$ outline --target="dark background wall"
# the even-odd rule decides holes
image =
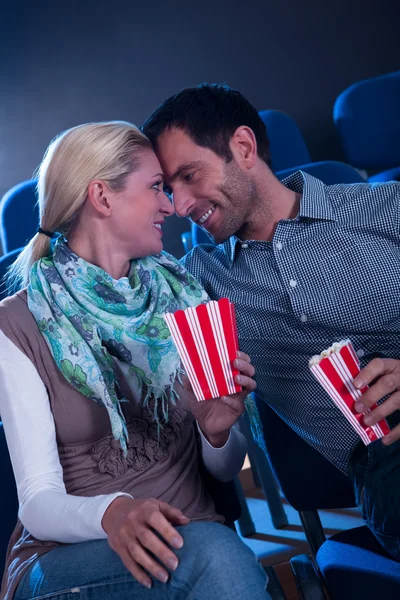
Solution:
[[[49,141],[62,130],[82,122],[112,119],[126,119],[140,125],[151,111],[165,98],[183,87],[206,81],[211,82],[224,81],[240,90],[259,109],[278,108],[292,115],[298,123],[309,145],[313,159],[342,158],[332,121],[332,108],[336,96],[354,81],[400,68],[399,1],[324,0],[204,0],[196,4],[187,0],[163,1],[108,0],[4,2],[0,1],[0,195],[14,184],[31,177]],[[164,237],[166,249],[179,256],[183,253],[179,235],[188,225],[174,217],[169,220]]]

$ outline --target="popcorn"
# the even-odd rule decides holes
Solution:
[[[166,313],[164,317],[196,397],[200,401],[240,392],[242,388],[233,379],[240,372],[232,367],[232,362],[237,358],[238,342],[234,306],[226,297],[219,300],[171,313]]]
[[[354,404],[360,398],[367,388],[360,390],[354,387],[353,381],[360,371],[359,361],[350,340],[344,340],[334,344],[319,355],[314,355],[309,362],[309,367],[316,378],[358,434],[363,442],[367,445],[389,433],[390,429],[385,419],[372,426],[366,426],[363,419],[365,414],[376,408],[376,404],[363,414],[355,412]]]

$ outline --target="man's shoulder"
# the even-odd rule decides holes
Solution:
[[[371,221],[375,223],[381,218],[386,221],[397,217],[400,206],[400,182],[386,182],[372,183],[364,182],[366,183],[342,184],[337,184],[326,186],[327,193],[336,217],[340,220],[362,222],[367,223]]]
[[[394,182],[380,182],[372,183],[366,182],[339,184],[333,184],[325,187],[332,202],[339,204],[346,201],[352,201],[356,204],[361,204],[367,202],[372,199],[394,199],[398,200],[400,196],[400,182],[392,181]]]

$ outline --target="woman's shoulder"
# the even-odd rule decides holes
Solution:
[[[37,329],[36,323],[28,307],[26,289],[24,289],[4,299],[0,303],[0,330],[15,343],[22,338],[26,338],[30,331]]]
[[[14,294],[3,299],[0,303],[0,325],[3,318],[4,319],[12,317],[24,316],[22,315],[29,311],[27,301],[27,293],[26,289],[23,289]]]

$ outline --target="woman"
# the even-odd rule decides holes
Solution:
[[[161,314],[206,301],[206,295],[194,279],[170,256],[162,252],[162,223],[174,211],[163,191],[162,171],[148,140],[135,126],[120,121],[76,126],[52,142],[39,169],[40,228],[11,269],[13,280],[20,283],[21,291],[0,304],[0,409],[16,479],[20,506],[19,521],[11,540],[0,598],[18,600],[36,598],[156,599],[183,598],[267,598],[264,574],[251,552],[223,522],[204,486],[199,470],[200,456],[210,474],[222,480],[230,480],[241,468],[245,451],[244,439],[232,426],[244,409],[244,396],[255,387],[249,357],[240,354],[236,362],[244,392],[229,397],[200,403],[179,382],[179,359]],[[54,231],[59,234],[53,246]]]

